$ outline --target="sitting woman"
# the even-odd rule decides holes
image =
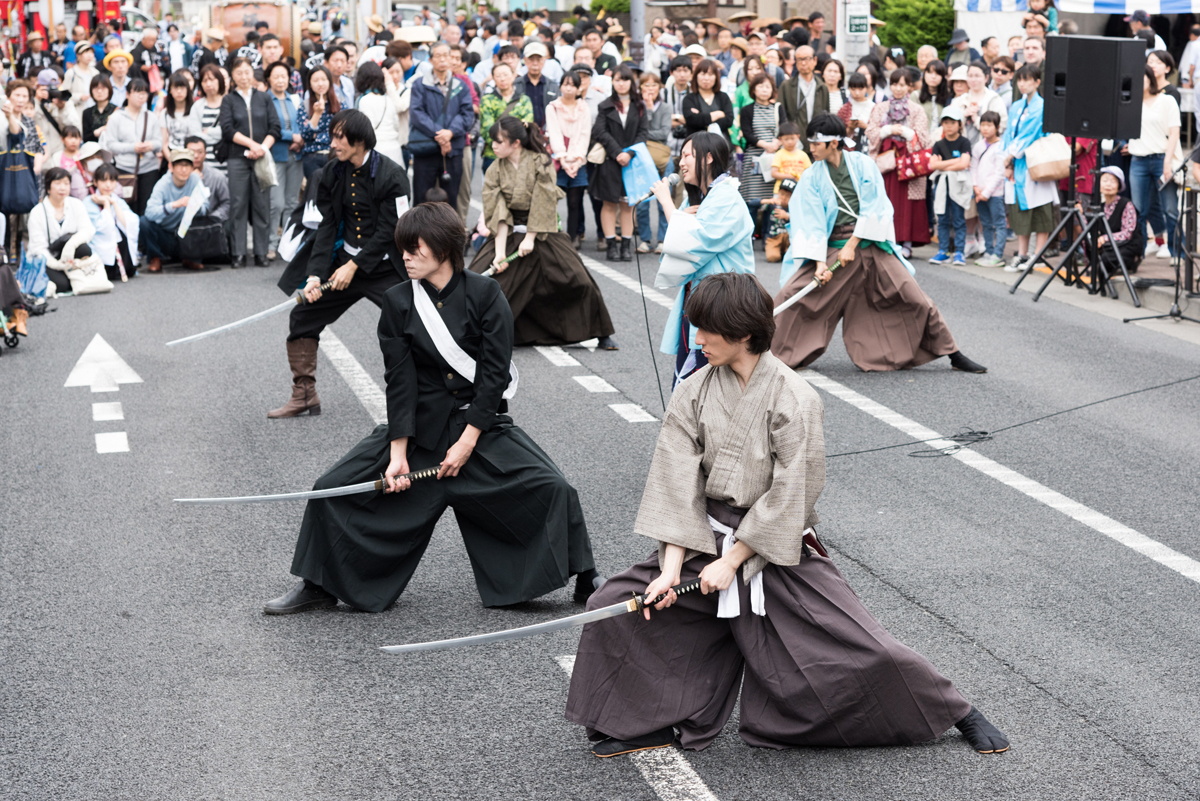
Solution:
[[[71,175],[60,167],[51,167],[42,175],[46,196],[28,215],[29,239],[27,254],[30,259],[43,259],[48,277],[59,294],[73,291],[65,272],[75,266],[77,248],[90,242],[96,233],[83,202],[70,196]]]
[[[491,235],[475,257],[470,270],[482,273],[491,266],[513,312],[516,345],[558,345],[598,338],[600,349],[616,350],[611,319],[598,286],[582,262],[568,236],[558,230],[557,204],[564,194],[556,185],[555,170],[536,125],[505,115],[488,132],[497,159],[486,172],[483,188],[483,215]],[[504,263],[505,257],[516,254],[514,262]],[[509,240],[509,231],[523,235]]]
[[[139,235],[139,218],[120,195],[117,170],[111,165],[103,164],[94,172],[95,192],[83,203],[96,234],[90,243],[94,252],[104,264],[109,281],[124,280],[136,274],[136,265],[131,253],[136,252]]]
[[[1120,274],[1117,253],[1128,273],[1135,273],[1143,255],[1144,242],[1142,228],[1138,223],[1138,216],[1131,200],[1118,194],[1126,189],[1124,175],[1120,167],[1108,166],[1101,169],[1100,188],[1103,209],[1112,233],[1112,240],[1105,234],[1099,237],[1099,257],[1108,275]]]

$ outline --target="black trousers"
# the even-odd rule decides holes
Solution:
[[[404,492],[389,494],[378,492],[308,501],[290,572],[320,586],[352,606],[371,612],[383,611],[399,597],[417,569],[437,523],[447,507],[453,507],[482,602],[491,608],[526,601],[565,586],[570,576],[595,567],[578,495],[549,457],[507,416],[498,415],[492,427],[483,434],[457,477],[420,479]],[[318,490],[377,479],[391,461],[387,424],[380,425],[314,483]],[[454,412],[433,451],[409,443],[408,468],[415,471],[438,465],[466,426],[464,413]]]
[[[463,155],[461,150],[452,152],[444,157],[440,154],[432,156],[413,156],[413,179],[414,201],[417,204],[424,202],[426,191],[440,184],[442,189],[446,191],[452,206],[457,198],[463,171]],[[443,163],[451,178],[448,183],[439,181],[443,171]]]
[[[327,290],[316,303],[298,305],[290,314],[290,327],[288,341],[306,338],[319,338],[324,328],[334,322],[360,299],[366,298],[381,308],[384,292],[402,281],[388,259],[372,273],[368,274],[358,271],[347,288],[339,291]],[[343,251],[339,251],[337,261],[338,267],[349,259]]]

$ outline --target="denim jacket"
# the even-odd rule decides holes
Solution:
[[[276,112],[281,124],[281,133],[279,141],[272,148],[272,157],[277,162],[294,161],[300,159],[300,154],[289,150],[294,134],[300,134],[300,101],[298,97],[289,93],[285,93],[285,99],[281,101],[272,91],[271,96],[274,103]],[[290,106],[290,112],[285,106]]]

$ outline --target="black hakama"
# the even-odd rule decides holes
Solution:
[[[778,749],[797,747],[856,747],[912,744],[936,738],[970,713],[971,706],[927,660],[892,637],[868,611],[829,559],[809,550],[796,566],[767,565],[762,573],[766,616],[751,612],[750,591],[739,568],[737,579],[741,613],[737,618],[718,619],[718,594],[687,593],[665,611],[651,611],[651,621],[629,614],[586,625],[581,636],[566,709],[566,719],[585,726],[590,739],[632,740],[671,725],[679,729],[682,747],[701,751],[718,736],[731,714],[741,688],[740,737],[750,745]],[[657,551],[645,561],[608,580],[588,601],[589,610],[617,603],[643,591],[660,573]],[[693,579],[716,557],[700,555],[683,564],[681,581]],[[736,530],[741,517],[710,501],[709,514]]]
[[[510,305],[514,318],[514,344],[519,345],[562,345],[613,335],[614,328],[600,289],[564,233],[558,232],[540,236],[529,255],[515,260],[502,272],[493,276],[499,283]],[[469,267],[473,272],[482,273],[492,265],[495,257],[495,236],[488,238]],[[524,235],[509,234],[505,256],[516,252]]]

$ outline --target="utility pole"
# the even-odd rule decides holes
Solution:
[[[630,7],[630,33],[629,56],[631,61],[640,68],[644,62],[645,22],[645,0],[631,0]]]

